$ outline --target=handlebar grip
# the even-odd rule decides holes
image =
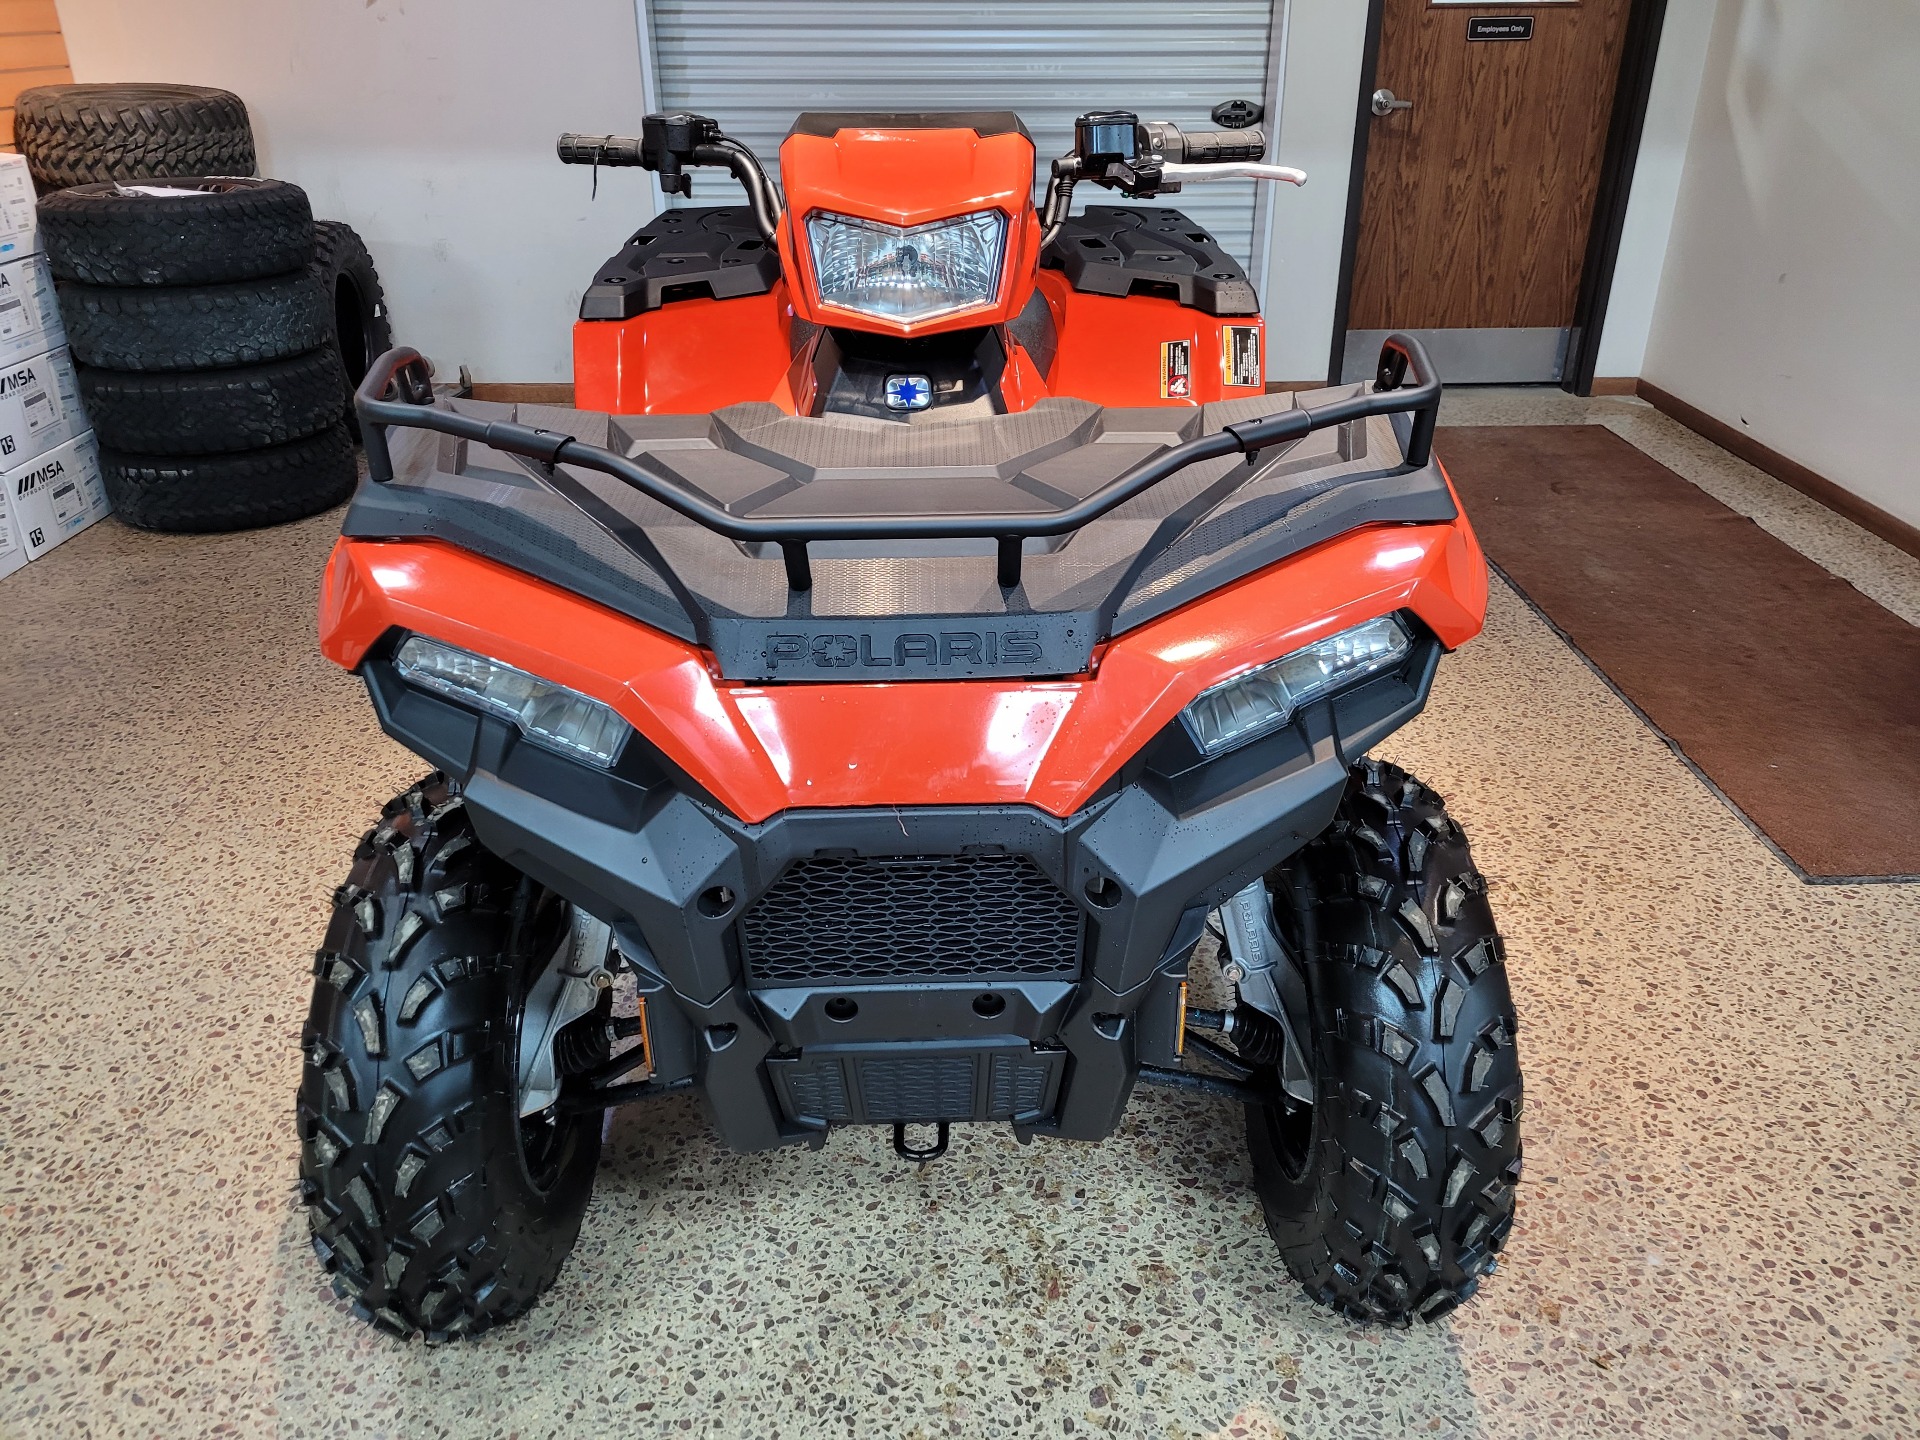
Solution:
[[[641,156],[642,141],[636,137],[566,133],[559,137],[556,148],[560,161],[564,164],[639,167],[643,164]]]
[[[1184,155],[1178,158],[1188,164],[1212,164],[1262,160],[1268,144],[1264,133],[1258,129],[1234,130],[1183,132]]]

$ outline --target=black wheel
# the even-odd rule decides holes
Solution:
[[[253,175],[256,165],[253,137],[244,103],[229,91],[186,85],[136,84],[71,84],[34,87],[21,92],[15,101],[14,146],[26,157],[36,189],[43,196],[62,188],[95,182],[187,175]]]
[[[125,288],[57,282],[60,307],[74,355],[85,364],[126,371],[189,370],[262,363],[303,353],[331,341],[331,306],[307,273],[302,272],[223,285]]]
[[[1502,944],[1464,836],[1435,793],[1393,766],[1369,761],[1354,770],[1333,825],[1269,879],[1277,918],[1306,963],[1315,1076],[1312,1107],[1250,1106],[1247,1118],[1254,1177],[1269,1229],[1291,1272],[1314,1298],[1354,1318],[1404,1326],[1414,1316],[1433,1321],[1473,1294],[1512,1227],[1521,1160],[1522,1086]]]
[[[252,528],[304,518],[342,502],[352,493],[358,474],[357,461],[343,424],[336,422],[320,433],[288,444],[224,455],[188,456],[131,455],[104,448],[101,452],[102,478],[116,516],[138,528],[177,532],[215,532]]]
[[[518,1114],[518,1014],[533,976],[567,939],[570,907],[479,846],[456,793],[436,774],[388,805],[379,826],[362,839],[317,959],[298,1111],[301,1185],[317,1254],[359,1316],[397,1335],[447,1339],[482,1331],[524,1313],[552,1283],[578,1235],[600,1149],[600,1115],[553,1119]]]
[[[359,439],[358,417],[352,408],[351,397],[372,366],[372,362],[392,346],[392,328],[383,287],[366,246],[352,227],[337,221],[317,221],[315,226],[316,246],[310,272],[324,294],[332,298],[335,343],[343,364],[348,429]]]
[[[101,444],[118,451],[150,455],[209,455],[285,444],[325,430],[341,418],[343,408],[341,370],[332,346],[323,346],[299,356],[262,365],[186,372],[128,372],[77,366],[79,391]]]
[[[108,286],[168,286],[222,284],[304,269],[314,257],[315,232],[307,196],[298,186],[272,179],[195,177],[144,184],[118,181],[80,186],[51,194],[38,203],[39,226],[51,269],[58,279]]]

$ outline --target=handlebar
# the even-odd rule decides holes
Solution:
[[[1172,122],[1140,122],[1131,111],[1091,112],[1076,119],[1074,150],[1055,162],[1042,217],[1044,243],[1052,242],[1068,214],[1075,182],[1084,179],[1138,198],[1178,192],[1184,184],[1237,179],[1267,180],[1303,185],[1307,176],[1300,170],[1263,162],[1268,137],[1254,128],[1185,132]],[[767,242],[775,244],[783,206],[780,194],[749,149],[724,135],[715,119],[686,112],[647,114],[640,136],[561,134],[555,150],[563,164],[643,168],[658,174],[661,191],[691,197],[692,179],[685,167],[709,166],[727,169],[743,185],[758,228]]]
[[[1141,122],[1133,111],[1091,111],[1076,118],[1073,149],[1054,161],[1041,217],[1043,248],[1054,243],[1070,212],[1075,184],[1085,180],[1139,199],[1180,192],[1184,184],[1239,179],[1265,180],[1305,185],[1307,175],[1298,169],[1263,162],[1268,140],[1260,129],[1183,132],[1174,122]]]
[[[1161,155],[1168,165],[1211,165],[1238,162],[1258,162],[1264,157],[1268,141],[1260,129],[1184,132],[1171,123],[1150,122],[1143,126],[1152,151]]]
[[[748,147],[725,136],[712,118],[682,112],[646,115],[640,137],[567,133],[559,137],[555,152],[564,164],[643,168],[656,173],[664,193],[692,196],[692,177],[683,171],[686,166],[707,166],[727,169],[742,184],[761,235],[770,244],[776,243],[782,204],[779,193]]]
[[[642,140],[638,137],[610,135],[599,136],[564,132],[557,140],[557,157],[565,164],[623,167],[643,167]]]

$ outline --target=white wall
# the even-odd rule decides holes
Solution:
[[[444,375],[465,362],[481,380],[570,381],[570,331],[583,288],[599,265],[651,211],[639,172],[601,172],[597,205],[587,170],[559,165],[552,146],[561,130],[633,133],[643,109],[633,0],[57,0],[74,72],[79,81],[169,80],[226,87],[243,96],[252,116],[263,171],[306,187],[318,216],[348,221],[365,237],[393,302],[397,337],[434,357]]]
[[[1298,189],[1281,185],[1276,196],[1263,308],[1267,323],[1268,376],[1279,381],[1323,379],[1328,369],[1348,195],[1359,80],[1363,58],[1367,7],[1363,0],[1292,0],[1279,130],[1270,157],[1308,172],[1308,184]]]
[[[1616,261],[1615,275],[1603,324],[1596,376],[1632,378],[1640,375],[1699,97],[1717,0],[1668,0],[1645,119]]]
[[[1912,342],[1920,327],[1920,9],[1910,0],[1859,0],[1810,6],[1787,0],[1723,0],[1717,16],[1642,374],[1652,382],[1909,523],[1920,524],[1920,467],[1912,457]]]

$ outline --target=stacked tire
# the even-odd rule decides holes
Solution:
[[[314,221],[305,192],[286,181],[250,178],[254,149],[243,105],[225,92],[173,86],[58,86],[21,93],[15,134],[42,191],[38,217],[85,403],[101,446],[103,477],[116,513],[133,525],[169,531],[226,531],[298,519],[333,506],[350,495],[358,476],[350,420],[350,390],[389,341],[383,295],[364,245],[344,224]],[[187,159],[231,164],[233,174],[179,178]]]
[[[112,83],[38,86],[21,91],[15,100],[14,146],[26,159],[37,194],[97,182],[198,174],[253,175],[256,169],[255,145],[245,105],[238,96],[223,90],[188,85]]]

